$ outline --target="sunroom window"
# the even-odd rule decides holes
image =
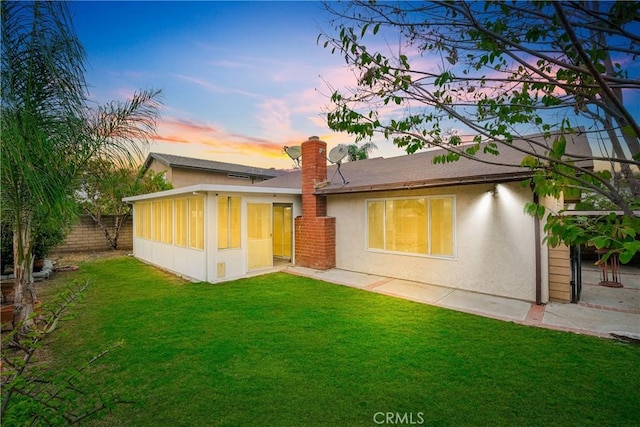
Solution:
[[[174,241],[175,245],[183,247],[187,246],[188,214],[188,203],[186,198],[179,198],[181,199],[176,199],[174,204],[175,210],[175,237]]]
[[[229,196],[218,196],[218,249],[225,249],[239,248],[241,245],[241,230],[240,226],[241,220],[241,198]]]
[[[204,249],[204,198],[199,196],[198,196],[188,198],[188,206],[189,214],[188,231],[189,237],[188,242],[190,248],[199,249]]]

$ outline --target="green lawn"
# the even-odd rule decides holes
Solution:
[[[77,365],[121,339],[125,343],[101,361],[93,378],[95,392],[113,391],[136,403],[120,405],[90,425],[115,426],[364,426],[385,420],[389,411],[396,425],[559,426],[637,425],[640,418],[640,347],[609,340],[523,326],[429,306],[364,291],[280,273],[216,285],[188,283],[127,257],[87,262],[77,272],[60,274],[51,286],[76,278],[91,277],[92,285],[82,302],[71,309],[76,314],[51,336],[49,356],[53,365]]]

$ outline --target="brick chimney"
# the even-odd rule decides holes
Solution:
[[[335,217],[327,217],[327,204],[326,195],[315,195],[316,185],[327,180],[327,147],[325,142],[320,140],[317,136],[312,136],[302,144],[301,162],[302,166],[302,216],[295,218],[295,256],[296,264],[305,267],[324,270],[335,267]]]

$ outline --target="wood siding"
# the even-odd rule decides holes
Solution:
[[[240,177],[241,173],[200,170],[181,167],[169,167],[153,158],[148,168],[156,173],[166,172],[166,181],[171,183],[174,188],[178,188],[192,185],[201,184],[243,185],[250,185],[265,180],[261,178]]]
[[[571,302],[571,277],[570,254],[569,247],[562,245],[555,248],[549,248],[549,297],[551,301],[566,302]]]

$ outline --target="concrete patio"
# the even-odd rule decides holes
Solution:
[[[598,268],[584,263],[583,268],[583,283],[581,301],[577,304],[551,302],[544,305],[536,305],[529,302],[443,287],[434,285],[346,271],[338,269],[318,270],[295,266],[287,266],[283,271],[320,280],[410,300],[478,315],[521,324],[610,338],[612,332],[623,336],[640,337],[640,268],[622,266],[620,277],[623,288],[612,288],[599,285],[600,277]]]

